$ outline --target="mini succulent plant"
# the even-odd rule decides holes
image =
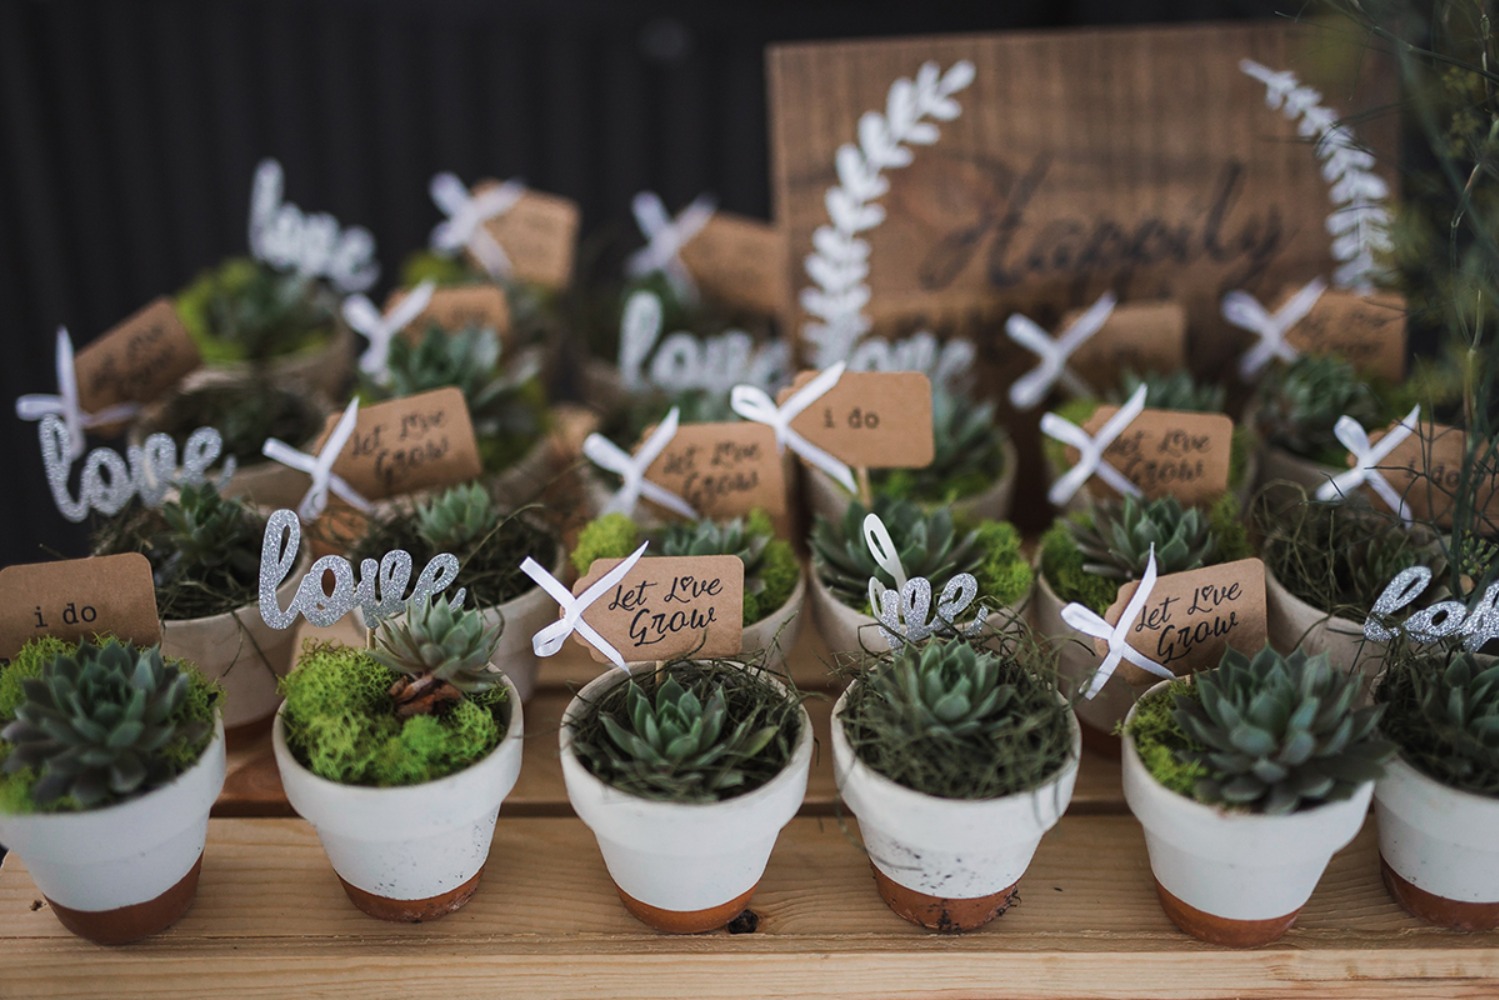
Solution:
[[[780,609],[787,601],[800,578],[800,564],[789,542],[776,537],[770,516],[758,508],[746,517],[673,523],[652,534],[650,554],[668,556],[737,555],[744,564],[744,625],[751,625]],[[627,557],[639,544],[640,532],[633,519],[619,512],[599,517],[584,527],[571,559],[579,574],[586,573],[595,559]]]
[[[398,718],[432,713],[445,705],[461,700],[467,694],[483,691],[500,683],[501,673],[489,663],[503,628],[503,622],[487,627],[481,611],[453,606],[445,595],[431,600],[410,604],[403,619],[383,622],[377,631],[371,657],[400,676],[388,689]]]
[[[1334,426],[1341,416],[1348,414],[1368,429],[1381,423],[1389,417],[1375,390],[1349,363],[1335,356],[1306,354],[1287,366],[1271,368],[1267,371],[1257,393],[1257,428],[1267,442],[1301,457],[1326,464],[1340,465],[1347,452],[1334,435]]]
[[[1216,668],[1196,674],[1192,683],[1170,694],[1177,746],[1172,748],[1175,761],[1196,771],[1191,793],[1200,802],[1271,815],[1285,814],[1348,798],[1362,785],[1377,779],[1396,748],[1376,733],[1383,707],[1355,707],[1363,677],[1335,670],[1325,654],[1309,655],[1299,649],[1285,656],[1267,646],[1251,657],[1229,648]]]
[[[1151,408],[1204,413],[1224,412],[1227,390],[1220,384],[1199,381],[1185,368],[1168,373],[1151,372],[1141,375],[1133,371],[1123,372],[1118,390],[1108,393],[1108,401],[1118,404],[1130,398],[1141,385],[1146,385],[1148,404]]]
[[[140,796],[171,781],[198,757],[212,736],[213,689],[189,668],[164,660],[159,647],[138,648],[114,641],[57,648],[34,675],[21,681],[21,697],[13,709],[13,719],[0,730],[0,740],[11,745],[0,768],[11,777],[29,769],[36,778],[29,788],[30,805],[41,810],[60,807],[92,809]]]
[[[1386,709],[1379,728],[1397,745],[1406,761],[1424,774],[1453,789],[1499,798],[1499,662],[1485,662],[1465,649],[1435,650],[1397,654],[1376,691],[1376,700]]]
[[[973,573],[978,579],[980,597],[1005,605],[1015,604],[1029,593],[1032,577],[1029,565],[1021,554],[1019,536],[1008,522],[985,522],[970,530],[960,530],[946,506],[929,511],[908,500],[876,495],[872,509],[886,525],[908,578],[925,577],[939,587],[956,574]],[[847,606],[862,609],[867,607],[868,581],[874,576],[887,588],[894,589],[894,579],[876,563],[865,540],[863,522],[870,509],[853,500],[839,522],[816,517],[810,539],[814,569],[831,592]]]
[[[304,388],[258,378],[245,381],[229,381],[201,386],[171,397],[145,429],[168,433],[181,447],[193,431],[202,427],[212,427],[220,432],[224,456],[232,456],[241,466],[268,461],[262,454],[263,442],[272,437],[297,444],[314,439],[324,424],[324,412]]]
[[[330,289],[314,278],[280,271],[251,258],[233,258],[198,276],[178,297],[174,306],[208,364],[241,361],[261,362],[294,353],[325,341],[332,331],[336,298]]]
[[[875,491],[893,496],[910,498],[926,503],[947,503],[977,494],[994,484],[1004,473],[1004,430],[997,422],[995,404],[990,400],[979,400],[933,385],[932,412],[935,448],[933,461],[926,467],[915,469],[876,470],[871,477]]]
[[[684,802],[715,802],[748,792],[770,780],[785,767],[800,734],[799,698],[789,690],[770,683],[757,669],[722,661],[682,661],[671,662],[656,672],[638,675],[609,689],[572,724],[573,749],[584,766],[603,781],[621,790],[650,799]]]
[[[490,494],[476,482],[452,487],[430,501],[418,507],[415,512],[415,530],[435,552],[464,550],[478,542],[494,530],[500,521],[499,512]]]
[[[1065,763],[1071,752],[1070,707],[1058,698],[1053,675],[1027,657],[976,648],[965,640],[933,641],[887,653],[866,655],[840,715],[843,732],[860,760],[883,776],[921,792],[946,798],[973,799],[995,798],[1037,787]]]

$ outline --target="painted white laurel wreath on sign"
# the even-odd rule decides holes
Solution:
[[[837,182],[824,195],[830,221],[813,232],[814,252],[805,258],[805,272],[815,286],[801,290],[800,304],[813,318],[803,325],[803,339],[812,347],[812,366],[822,368],[850,359],[856,344],[872,325],[863,311],[872,296],[868,285],[870,244],[858,234],[872,230],[885,220],[885,210],[875,202],[890,190],[884,171],[908,166],[915,158],[911,145],[933,145],[939,137],[938,127],[929,120],[952,121],[962,110],[952,95],[966,88],[975,78],[974,64],[960,59],[943,74],[935,62],[923,63],[914,80],[900,77],[890,86],[884,113],[869,110],[858,121],[858,143],[844,143],[836,153]],[[931,358],[936,381],[956,367],[946,356]],[[966,362],[972,359],[972,346],[949,344],[966,350]]]
[[[1242,71],[1265,85],[1267,107],[1281,110],[1287,119],[1297,124],[1298,134],[1312,141],[1334,208],[1327,218],[1326,229],[1332,238],[1331,255],[1340,262],[1332,277],[1335,287],[1361,292],[1370,291],[1385,272],[1376,262],[1376,256],[1391,249],[1389,212],[1385,202],[1389,194],[1387,184],[1373,172],[1375,161],[1371,151],[1357,143],[1350,128],[1338,122],[1338,114],[1323,104],[1320,92],[1300,83],[1292,71],[1276,71],[1246,58],[1239,63]]]

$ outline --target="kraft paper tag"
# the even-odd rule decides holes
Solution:
[[[469,327],[481,327],[494,330],[509,348],[511,329],[508,303],[500,286],[489,284],[434,288],[429,305],[401,333],[413,341],[421,339],[430,327],[436,326],[450,333]],[[387,312],[405,298],[407,291],[399,290],[391,293],[386,304]]]
[[[1406,354],[1406,303],[1402,296],[1390,292],[1364,296],[1341,290],[1328,290],[1320,297],[1310,313],[1286,333],[1286,342],[1299,352],[1319,355],[1334,354],[1341,356],[1362,374],[1376,376],[1397,383],[1404,377]],[[1295,290],[1288,290],[1274,306],[1278,310]]]
[[[108,634],[139,646],[158,645],[162,639],[151,564],[140,552],[114,555],[10,566],[0,571],[0,656],[11,658],[31,638],[48,635],[72,641]]]
[[[1227,490],[1234,423],[1227,415],[1146,408],[1104,452],[1104,460],[1139,487],[1147,500],[1173,494],[1185,505],[1200,505],[1220,498]],[[1094,435],[1119,408],[1101,405],[1082,427]],[[1113,494],[1113,489],[1094,476],[1088,486],[1097,495]],[[1077,461],[1076,449],[1068,448],[1069,461]]]
[[[1179,676],[1218,666],[1226,647],[1251,655],[1266,644],[1267,626],[1264,564],[1258,559],[1253,558],[1158,577],[1145,606],[1128,635],[1129,645]],[[1138,588],[1138,580],[1121,585],[1116,599],[1103,616],[1110,624],[1117,624],[1126,604]],[[1127,661],[1121,661],[1117,671],[1129,683],[1138,687],[1158,679]],[[1107,642],[1096,638],[1093,645],[1100,656],[1107,655]]]
[[[556,289],[564,288],[571,283],[580,213],[577,204],[569,199],[528,189],[508,211],[485,222],[485,228],[500,245],[510,261],[514,278]],[[472,190],[473,197],[500,185],[496,180],[486,180],[475,185]],[[470,261],[483,268],[470,252]]]
[[[784,234],[768,223],[722,212],[715,212],[703,229],[679,251],[679,256],[692,275],[705,297],[760,314],[779,314],[787,304],[787,251]]]
[[[1185,308],[1175,301],[1120,304],[1115,308],[1102,328],[1080,346],[1070,357],[1069,364],[1086,382],[1100,390],[1118,384],[1122,373],[1128,370],[1140,374],[1155,372],[1170,373],[1186,367],[1187,318]],[[1080,316],[1083,310],[1075,310],[1063,316],[1059,329],[1065,329]]]
[[[1405,500],[1414,519],[1436,523],[1442,527],[1451,527],[1456,494],[1460,489],[1468,435],[1461,429],[1441,424],[1421,423],[1417,430],[1394,448],[1371,475],[1383,475]],[[1484,510],[1490,531],[1499,527],[1499,476],[1491,476],[1489,482],[1480,486],[1473,499],[1475,507]],[[1384,437],[1388,430],[1370,434],[1372,444]],[[1347,461],[1351,468],[1354,458],[1350,454]]]
[[[929,465],[934,457],[931,383],[926,373],[901,371],[897,372],[845,372],[829,391],[793,419],[790,428],[848,465],[857,468],[917,468]],[[816,376],[816,372],[800,372],[791,387],[780,391],[777,402],[783,405],[790,394]]]
[[[759,507],[774,517],[786,510],[786,490],[782,462],[776,448],[774,431],[766,425],[746,422],[732,423],[725,422],[681,425],[666,448],[647,469],[646,478],[683,498],[703,518],[719,519],[744,515]],[[642,436],[647,439],[653,427]]]
[[[483,473],[475,436],[465,400],[457,387],[448,387],[360,408],[355,429],[332,469],[365,498],[372,500],[470,481]],[[328,437],[341,414],[330,414],[317,446]]]
[[[184,376],[201,365],[200,354],[168,298],[160,297],[108,331],[77,353],[75,363],[80,405],[86,411],[95,412],[116,404],[129,402],[144,403],[158,398],[170,389]]]
[[[737,655],[742,648],[744,564],[736,555],[719,556],[643,557],[618,585],[594,602],[583,614],[583,620],[589,624],[629,662],[667,660],[690,653],[695,659]],[[619,563],[618,559],[595,559],[587,574],[574,583],[573,592],[576,596]],[[589,648],[594,661],[607,663],[609,659],[574,633],[575,638]]]

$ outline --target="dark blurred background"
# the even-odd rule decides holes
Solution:
[[[158,294],[176,292],[200,269],[244,250],[252,169],[262,157],[277,157],[286,169],[286,199],[372,230],[380,246],[383,291],[404,254],[424,245],[439,216],[425,192],[432,173],[451,169],[467,182],[484,176],[513,177],[580,202],[586,234],[628,231],[630,197],[643,187],[657,190],[674,211],[702,191],[714,192],[725,209],[763,218],[769,214],[763,49],[780,41],[1276,16],[1271,0],[1006,0],[1002,2],[647,2],[607,0],[0,0],[0,319],[4,348],[0,453],[6,465],[0,564],[84,553],[83,532],[57,516],[42,475],[35,426],[15,419],[10,401],[23,392],[54,392],[53,335],[58,323],[68,325],[79,347]]]

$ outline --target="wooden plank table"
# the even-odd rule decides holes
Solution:
[[[755,931],[677,937],[655,933],[628,916],[617,899],[589,831],[570,813],[560,779],[555,736],[569,691],[600,669],[575,651],[545,665],[536,697],[526,706],[528,735],[521,781],[503,807],[483,884],[465,910],[427,925],[386,924],[364,916],[349,905],[309,825],[289,815],[266,740],[236,754],[210,830],[197,903],[180,924],[147,942],[113,950],[74,939],[49,913],[18,857],[0,864],[0,999],[43,997],[352,996],[586,998],[931,997],[1357,997],[1443,998],[1499,996],[1499,934],[1461,934],[1434,929],[1402,913],[1381,886],[1372,819],[1353,846],[1339,854],[1292,932],[1258,950],[1236,951],[1205,946],[1173,929],[1155,900],[1140,828],[1123,807],[1117,762],[1086,754],[1073,807],[1046,839],[1021,885],[1021,903],[980,932],[956,937],[927,933],[891,915],[878,896],[853,823],[839,818],[826,743],[827,721],[837,684],[818,662],[826,651],[807,633],[792,654],[792,674],[815,696],[809,705],[821,742],[802,814],[785,829],[754,901]]]

